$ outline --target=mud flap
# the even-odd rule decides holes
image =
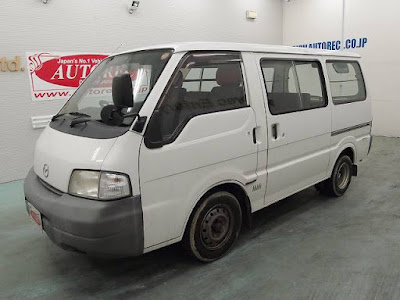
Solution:
[[[357,176],[358,174],[358,166],[354,164],[352,166],[352,176]]]

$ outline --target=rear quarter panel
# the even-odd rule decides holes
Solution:
[[[351,148],[354,153],[354,163],[360,162],[367,157],[371,138],[372,114],[371,101],[368,90],[368,86],[363,66],[359,59],[330,57],[324,60],[333,60],[356,61],[360,64],[363,75],[366,88],[366,99],[362,101],[332,105],[332,125],[331,148],[331,152],[330,167],[328,171],[328,176],[330,176],[337,159],[340,156],[341,152],[347,148]],[[328,74],[326,76],[329,101],[333,102],[332,100]],[[354,128],[358,126],[361,128]]]

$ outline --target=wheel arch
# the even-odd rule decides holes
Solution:
[[[340,156],[344,155],[342,154],[346,154],[349,156],[353,163],[355,163],[357,158],[357,154],[356,147],[353,143],[347,143],[340,147],[340,149],[332,161],[329,171],[329,174],[331,174],[336,163]]]
[[[234,181],[225,181],[216,184],[208,188],[197,200],[194,204],[187,217],[185,222],[184,229],[184,235],[186,232],[188,224],[192,217],[196,209],[202,202],[206,198],[210,195],[218,191],[226,191],[234,195],[238,200],[241,207],[242,213],[242,219],[244,224],[251,227],[251,217],[252,213],[251,204],[250,200],[244,187],[240,182]]]
[[[354,148],[348,147],[346,148],[342,151],[341,152],[339,155],[339,157],[343,155],[343,154],[347,154],[345,155],[349,156],[353,163],[355,162],[355,150],[353,149]]]

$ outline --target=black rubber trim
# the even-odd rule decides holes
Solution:
[[[99,121],[90,121],[85,123],[77,124],[72,127],[70,125],[73,118],[65,117],[64,116],[59,118],[54,121],[50,122],[49,126],[52,128],[61,132],[73,135],[78,136],[97,139],[109,139],[118,137],[124,134],[129,130],[130,126],[113,126],[107,125]]]
[[[371,120],[370,122],[364,123],[349,127],[338,130],[331,132],[331,136],[335,136],[343,133],[355,130],[365,127],[373,125],[372,124]]]

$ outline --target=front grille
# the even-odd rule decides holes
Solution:
[[[42,185],[50,191],[60,196],[64,193],[59,190],[50,185],[44,181],[40,178],[38,177],[39,180]]]

